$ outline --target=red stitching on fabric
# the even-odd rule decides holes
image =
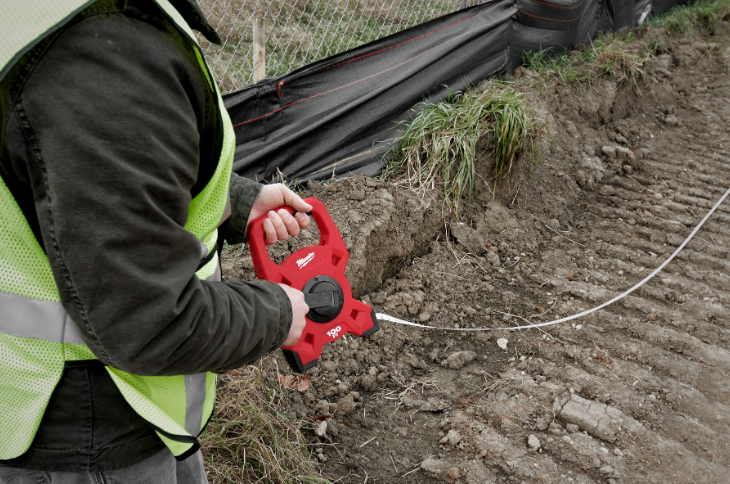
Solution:
[[[277,113],[289,107],[345,88],[369,79],[375,77],[402,66],[440,47],[467,35],[490,26],[512,16],[512,13],[479,27],[466,32],[429,49],[401,63],[379,72],[336,88],[295,101],[263,115],[232,125],[236,127],[256,121]],[[493,7],[508,0],[503,0],[490,6]]]
[[[532,2],[552,7],[556,8],[567,9],[572,9],[580,7],[584,2],[585,4],[585,0],[584,0],[580,3],[578,5],[572,6],[564,6],[552,4],[538,0],[529,0],[532,1]]]
[[[426,33],[416,37],[377,51],[354,58],[308,73],[296,77],[279,83],[277,94],[280,100],[282,97],[280,91],[283,84],[287,82],[292,82],[307,76],[315,74],[353,62],[388,51],[406,44],[431,35],[442,30],[457,24],[474,16],[475,16],[483,11],[502,3],[507,0],[502,0],[498,2],[487,6],[469,15],[440,28]]]
[[[578,16],[573,19],[569,20],[562,20],[542,17],[530,14],[522,10],[518,9],[518,12],[531,17],[540,19],[550,21],[565,23],[569,23],[573,22],[577,20],[582,16],[583,12],[581,12]]]

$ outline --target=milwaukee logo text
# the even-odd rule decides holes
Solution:
[[[300,269],[307,265],[314,257],[314,252],[311,252],[305,257],[297,260],[297,264]]]

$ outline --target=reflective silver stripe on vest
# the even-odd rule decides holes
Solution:
[[[187,432],[191,435],[197,437],[200,432],[202,425],[203,409],[205,401],[206,385],[206,373],[201,373],[190,375],[184,375],[186,398],[186,408],[185,427]]]
[[[203,239],[199,239],[200,246],[201,250],[201,257],[199,258],[204,259],[208,254],[208,248]]]
[[[13,336],[38,339],[56,343],[84,344],[76,326],[63,307],[62,303],[36,299],[4,292],[0,292],[0,332]]]

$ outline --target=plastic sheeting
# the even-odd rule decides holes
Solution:
[[[375,175],[381,172],[382,162],[406,123],[428,102],[439,102],[454,92],[494,75],[509,73],[521,64],[523,51],[550,48],[571,48],[578,44],[587,44],[600,31],[618,31],[640,24],[648,18],[686,1],[678,0],[494,0],[428,22],[310,65],[289,74],[264,80],[223,97],[233,122],[237,140],[233,171],[250,178],[271,181],[282,175],[289,180],[323,179],[351,172]]]

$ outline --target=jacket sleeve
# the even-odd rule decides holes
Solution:
[[[104,363],[140,375],[190,374],[205,371],[223,372],[250,362],[283,344],[291,324],[291,307],[285,292],[275,284],[265,281],[204,282],[194,276],[200,257],[197,238],[185,230],[192,188],[200,171],[200,125],[206,106],[204,81],[192,51],[165,28],[121,14],[104,14],[85,19],[61,34],[38,62],[13,110],[7,138],[14,166],[26,166],[43,240],[63,304],[93,352]],[[241,211],[249,210],[258,189],[244,181],[244,195],[233,190]]]
[[[237,175],[236,173],[232,173],[230,185],[230,190],[231,216],[226,223],[224,234],[226,240],[230,245],[245,242],[246,238],[245,230],[247,221],[251,211],[254,202],[261,189],[262,185],[251,180]]]

